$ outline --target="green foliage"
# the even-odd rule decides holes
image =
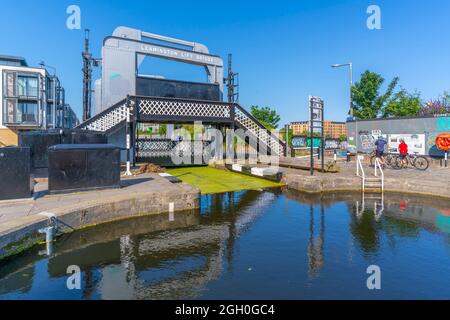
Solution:
[[[281,128],[283,129],[280,129],[280,137],[282,141],[286,142],[286,132],[285,128]],[[293,134],[293,130],[291,129],[289,129],[288,132],[289,145],[291,148],[292,144]]]
[[[184,124],[180,127],[183,129],[187,131],[191,137],[191,139],[194,138],[194,125],[188,124]]]
[[[167,125],[165,124],[160,124],[159,128],[158,133],[160,136],[166,136],[167,132]]]
[[[450,91],[444,91],[444,93],[442,95],[443,104],[447,107],[449,107],[450,105]]]
[[[309,137],[311,136],[311,132],[309,131],[302,131],[304,132],[300,135],[302,136]],[[321,134],[318,132],[313,132],[313,137],[321,137]]]
[[[381,75],[367,70],[362,74],[359,82],[356,82],[352,89],[354,117],[355,116],[360,119],[372,119],[378,117],[393,94],[399,80],[396,76],[389,84],[385,94],[380,94],[381,87],[385,80]]]
[[[343,135],[339,136],[338,140],[340,143],[344,141],[348,141],[348,137],[346,135]]]
[[[387,103],[383,111],[383,117],[394,117],[415,116],[421,111],[422,107],[422,102],[420,97],[420,93],[416,92],[412,93],[408,93],[403,87],[399,92],[395,93],[393,97]]]
[[[280,117],[275,110],[270,108],[271,107],[263,107],[255,106],[255,105],[251,107],[251,112],[252,116],[256,118],[260,123],[264,125],[267,129],[272,130],[277,128],[280,120]]]

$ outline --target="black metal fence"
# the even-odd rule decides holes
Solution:
[[[102,133],[76,129],[66,129],[64,130],[49,130],[22,132],[19,133],[19,147],[28,147],[31,151],[31,166],[33,169],[40,168],[48,168],[48,148],[54,145],[63,144],[107,144],[107,138],[106,134]]]
[[[4,148],[0,148],[0,200],[18,199],[25,198],[30,198],[33,185],[30,176],[30,148],[10,147],[6,147]]]
[[[138,138],[140,139],[136,139],[136,161],[142,163],[151,163],[166,167],[183,166],[193,166],[198,165],[202,166],[208,164],[207,157],[204,157],[204,152],[212,142],[206,141],[176,141],[169,139]]]

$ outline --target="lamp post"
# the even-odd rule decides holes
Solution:
[[[352,119],[354,115],[353,108],[353,97],[352,93],[353,81],[353,65],[350,61],[350,63],[342,64],[335,64],[330,67],[334,68],[347,67],[348,65],[350,72],[350,105],[349,114]]]
[[[52,79],[53,77],[53,102],[52,121],[53,129],[57,128],[56,127],[56,120],[57,100],[57,89],[58,91],[57,84],[57,75],[56,77],[57,72],[56,68],[45,64],[42,60],[39,64],[42,68],[47,68],[52,69],[54,73]],[[44,119],[45,123],[45,127],[47,127],[47,119]]]

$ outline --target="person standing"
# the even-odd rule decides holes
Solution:
[[[384,161],[383,156],[385,151],[385,147],[387,143],[382,136],[379,136],[377,140],[375,142],[376,149],[375,150],[376,156],[380,161],[382,165],[384,165]]]
[[[408,146],[403,138],[400,140],[399,149],[401,164],[401,166],[404,167],[407,163],[406,156],[407,158],[408,152]]]

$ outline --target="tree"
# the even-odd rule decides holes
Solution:
[[[442,104],[443,103],[445,107],[450,108],[450,91],[444,91],[444,92],[441,96],[442,100]]]
[[[283,128],[281,129],[280,130],[280,137],[285,143],[286,141],[286,130],[287,129]],[[292,129],[288,129],[288,132],[289,146],[292,146],[293,131]]]
[[[301,135],[304,136],[309,137],[311,136],[311,132],[308,130],[304,131],[303,132]],[[313,132],[313,137],[321,137],[321,133],[316,131],[317,132]]]
[[[443,103],[442,101],[436,100],[429,100],[431,101],[427,102],[425,106],[420,110],[419,115],[426,116],[430,115],[434,115],[445,114],[450,113],[450,108]]]
[[[160,124],[159,128],[158,133],[160,136],[166,136],[167,132],[167,125],[165,124]]]
[[[422,102],[420,97],[420,93],[416,92],[412,93],[407,92],[403,87],[399,92],[395,93],[393,97],[387,103],[383,111],[383,117],[392,117],[413,116],[417,115],[421,111],[422,107]]]
[[[436,100],[429,100],[421,109],[419,113],[419,114],[424,116],[428,115],[432,115],[449,114],[450,112],[450,91],[444,91],[444,93],[440,95],[438,99]]]
[[[260,108],[259,106],[252,106],[251,108],[251,112],[252,116],[256,118],[260,123],[264,125],[267,129],[272,130],[277,128],[280,120],[280,117],[275,110],[270,108],[271,107],[264,107]]]
[[[400,79],[396,76],[390,83],[385,93],[380,96],[380,89],[385,80],[381,75],[367,70],[362,74],[359,82],[356,82],[352,89],[354,116],[361,119],[370,119],[377,118],[382,111],[384,107],[391,97]]]
[[[348,141],[348,139],[347,135],[343,134],[339,136],[338,141],[341,143],[345,141]]]

